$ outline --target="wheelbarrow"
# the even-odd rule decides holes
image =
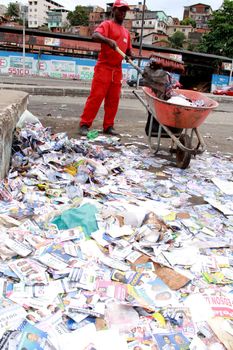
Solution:
[[[174,104],[168,102],[157,98],[153,91],[148,87],[143,87],[143,91],[145,96],[145,101],[136,91],[132,91],[135,95],[151,115],[148,133],[148,142],[150,150],[155,154],[159,151],[162,134],[162,131],[171,138],[172,142],[171,148],[171,152],[176,154],[176,163],[177,167],[184,169],[188,167],[191,159],[191,156],[203,153],[205,151],[206,147],[204,140],[197,128],[203,123],[211,111],[218,106],[217,102],[198,92],[194,91],[180,89],[175,91],[193,101],[201,100],[205,103],[203,107],[193,107]],[[159,124],[158,131],[156,136],[157,140],[154,148],[152,145],[152,133],[153,117]],[[174,134],[169,127],[178,129],[180,131]],[[195,145],[193,143],[195,134],[196,136]]]

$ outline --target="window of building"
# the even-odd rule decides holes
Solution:
[[[34,1],[34,5],[37,5],[37,1]]]
[[[37,12],[37,8],[35,8],[34,11]]]
[[[32,1],[29,1],[29,5],[32,5]]]
[[[185,32],[185,29],[182,29],[182,32]]]
[[[176,28],[174,28],[173,31],[176,32]]]
[[[34,24],[37,25],[37,21],[34,21]]]
[[[32,25],[32,21],[30,21],[29,24]]]
[[[152,24],[152,21],[149,21],[149,24]]]

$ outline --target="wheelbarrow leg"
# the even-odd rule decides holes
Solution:
[[[148,113],[150,120],[149,128],[148,133],[148,143],[150,151],[153,151],[151,139],[152,130],[153,122],[153,117],[151,113],[149,111]]]
[[[147,112],[149,113],[148,115],[150,119],[148,134],[148,143],[150,151],[154,153],[155,154],[159,151],[160,147],[160,143],[162,130],[162,126],[159,124],[157,140],[157,144],[156,144],[155,148],[153,148],[151,139],[152,135],[153,124],[154,116],[150,111]]]
[[[162,126],[159,124],[158,134],[157,139],[157,143],[156,148],[154,152],[155,155],[159,150],[160,148],[161,135],[162,131]]]

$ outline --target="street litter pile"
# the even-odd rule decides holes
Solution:
[[[69,139],[65,133],[54,134],[37,120],[33,123],[21,123],[15,134],[11,167],[7,179],[0,182],[0,292],[0,349],[17,350],[33,349],[80,350],[126,350],[233,349],[233,256],[232,251],[233,235],[233,168],[232,155],[218,155],[205,154],[193,160],[191,169],[183,170],[175,168],[168,160],[152,157],[147,147],[121,144],[118,138],[110,138],[100,135],[93,140],[83,139]]]

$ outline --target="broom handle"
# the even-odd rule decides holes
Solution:
[[[143,75],[143,73],[142,69],[137,66],[122,50],[121,51],[119,47],[115,47],[117,48],[115,49],[123,58],[127,60],[128,63],[132,66],[142,75]]]

